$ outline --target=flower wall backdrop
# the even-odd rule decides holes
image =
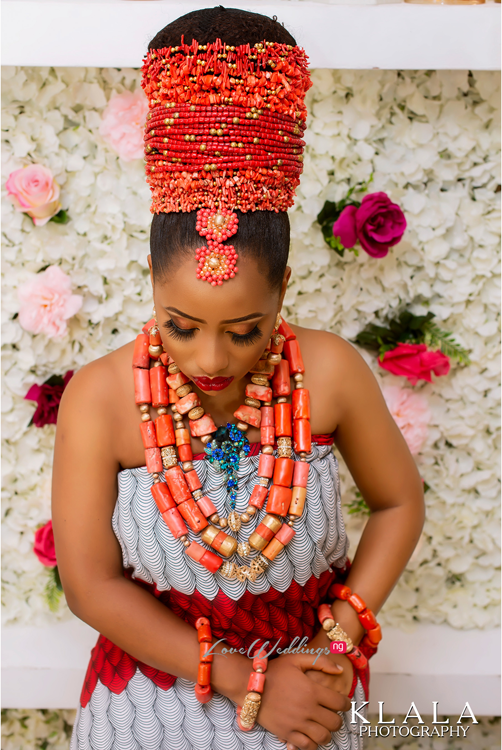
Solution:
[[[470,366],[453,365],[449,375],[410,387],[406,380],[381,370],[371,352],[359,350],[374,371],[403,430],[407,430],[426,487],[427,518],[422,538],[400,581],[381,611],[381,623],[410,628],[414,621],[448,623],[458,628],[490,627],[498,623],[499,569],[498,407],[499,361],[498,347],[500,203],[500,73],[457,71],[315,71],[307,102],[310,113],[304,173],[295,208],[291,211],[293,280],[285,301],[289,320],[310,327],[322,327],[351,340],[369,323],[393,317],[405,307],[417,315],[434,312],[436,321],[470,352]],[[50,169],[60,187],[59,200],[66,223],[49,222],[37,226],[6,197],[3,202],[3,497],[3,621],[35,624],[71,616],[65,604],[51,613],[44,595],[49,573],[33,552],[35,532],[49,520],[54,424],[30,425],[37,404],[24,398],[31,386],[80,367],[131,340],[151,313],[151,293],[147,262],[150,213],[142,159],[135,159],[134,122],[142,108],[138,97],[128,96],[134,108],[128,121],[131,134],[113,145],[102,122],[104,113],[118,121],[125,116],[120,106],[106,104],[117,95],[139,90],[140,71],[86,68],[3,68],[4,115],[3,188],[11,172],[33,163]],[[327,246],[316,218],[326,200],[339,201],[351,186],[373,173],[372,192],[383,191],[406,212],[407,228],[402,241],[381,259],[347,253],[342,258]],[[27,331],[21,324],[19,290],[54,265],[71,279],[63,285],[67,301],[75,300],[59,336]],[[348,512],[364,506],[342,463],[342,479],[352,557],[368,515]],[[399,386],[410,394],[387,389]]]

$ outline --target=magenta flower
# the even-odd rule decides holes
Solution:
[[[399,243],[407,226],[405,217],[400,207],[396,204],[392,203],[386,193],[380,192],[364,195],[360,207],[353,205],[346,206],[333,226],[333,235],[340,238],[341,244],[348,249],[353,248],[358,240],[362,247],[370,256],[378,258],[383,257],[388,253],[389,247]]]
[[[35,531],[35,540],[33,550],[41,563],[47,567],[55,567],[57,564],[56,558],[54,537],[52,525],[52,521],[50,519],[46,524]]]
[[[35,384],[31,386],[24,398],[28,400],[37,401],[37,406],[32,419],[33,424],[37,427],[42,427],[48,424],[56,424],[60,401],[67,384],[73,375],[73,371],[71,370],[66,372],[62,379],[57,377],[52,376],[49,380],[41,385]],[[53,383],[54,380],[62,380],[62,382]]]

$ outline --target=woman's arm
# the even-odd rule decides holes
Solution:
[[[148,592],[124,577],[120,546],[112,530],[111,519],[117,496],[117,474],[119,466],[114,447],[114,432],[118,427],[114,418],[116,410],[110,400],[117,392],[112,367],[103,359],[92,363],[76,373],[65,390],[59,409],[56,435],[53,474],[52,514],[58,565],[67,601],[72,612],[123,649],[145,663],[168,673],[196,682],[199,659],[199,646],[195,629],[178,617]],[[244,698],[250,660],[245,655],[215,656],[212,667],[212,683],[215,690],[235,700]]]
[[[323,355],[322,367],[318,367],[316,390],[324,395],[325,412],[336,424],[335,443],[371,512],[358,545],[346,583],[377,614],[399,579],[419,539],[425,516],[422,482],[414,460],[400,431],[388,410],[376,378],[354,347],[338,337],[323,333],[322,347]],[[334,617],[357,646],[364,633],[356,613],[347,601],[336,600],[332,606]],[[350,689],[352,669],[347,658],[333,655],[333,659],[344,666],[344,674],[336,679]],[[314,640],[315,646],[329,646],[329,641],[322,628]]]

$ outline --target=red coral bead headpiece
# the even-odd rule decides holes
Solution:
[[[148,98],[149,110],[145,132],[145,154],[147,179],[152,191],[152,213],[190,211],[209,208],[210,213],[198,212],[197,226],[205,230],[212,221],[225,225],[228,237],[238,229],[235,208],[244,212],[258,210],[286,211],[294,203],[294,195],[303,167],[304,133],[307,114],[304,97],[311,84],[305,51],[296,46],[264,41],[255,45],[230,46],[217,39],[214,44],[200,45],[196,42],[149,51],[144,60],[142,71],[142,86]],[[236,274],[234,247],[222,245],[223,231],[220,238],[208,239],[208,248],[198,248],[198,277],[216,285]]]

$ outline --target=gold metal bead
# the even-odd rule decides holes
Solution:
[[[180,399],[187,395],[192,391],[192,387],[191,384],[187,383],[183,385],[176,389],[176,393],[177,395]]]
[[[302,382],[304,377],[303,374],[299,373],[295,374],[294,374],[293,378],[295,382]]]
[[[205,435],[199,438],[204,445],[206,445],[212,440],[212,435]]]
[[[174,446],[166,446],[161,449],[161,453],[162,461],[164,468],[170,468],[174,466],[177,466],[178,462],[176,451]]]
[[[220,520],[220,518],[218,514],[216,513],[212,515],[211,515],[209,519],[212,523],[218,524]]]
[[[246,512],[247,515],[252,516],[256,514],[257,510],[257,508],[256,507],[252,505],[248,505]]]
[[[180,368],[174,363],[172,363],[168,365],[168,372],[171,374],[176,374],[180,372]]]
[[[325,631],[329,631],[333,629],[335,626],[335,620],[331,618],[327,618],[323,621],[322,626]]]
[[[285,396],[281,397],[278,397],[277,399],[277,403],[287,403],[287,397],[283,397]]]
[[[234,117],[232,121],[234,125],[235,124],[239,124],[240,122],[240,118],[238,117]]]
[[[262,453],[270,455],[273,454],[274,450],[273,446],[269,445],[264,445],[266,446],[262,446]]]
[[[193,495],[194,500],[196,501],[200,500],[203,496],[203,492],[199,489],[200,490],[196,490],[192,493]]]
[[[226,528],[228,524],[228,523],[227,519],[223,517],[224,518],[220,518],[219,524],[221,527],[222,528]]]
[[[182,468],[184,472],[188,472],[193,470],[194,468],[192,461],[187,461],[182,464]]]
[[[219,571],[223,576],[229,579],[234,579],[236,576],[236,570],[237,566],[236,566],[235,562],[229,561],[225,561],[220,568]]]
[[[168,413],[168,411],[166,407],[159,407],[157,410],[157,412],[158,416],[162,416]]]
[[[227,519],[228,521],[228,525],[231,530],[235,532],[239,531],[241,527],[241,519],[239,514],[234,510],[232,510]]]
[[[141,413],[149,413],[149,405],[147,404],[141,404],[139,408]]]
[[[245,432],[248,430],[249,426],[248,424],[238,421],[240,422],[237,422],[236,426],[240,431]]]
[[[281,362],[282,358],[281,354],[272,352],[271,351],[268,355],[268,361],[275,366],[276,365],[277,365]]]
[[[199,407],[195,407],[188,412],[188,416],[191,421],[196,420],[200,418],[204,415],[204,408],[201,406],[197,406]]]
[[[186,547],[190,546],[191,543],[188,539],[184,541],[183,544]]]
[[[265,376],[258,374],[253,374],[251,378],[252,383],[257,385],[268,386],[269,382],[268,380]]]
[[[141,416],[141,420],[144,422],[150,421],[151,419],[150,414],[148,413],[143,413]]]
[[[259,477],[258,480],[258,484],[261,486],[268,487],[268,481],[269,481],[267,477]]]
[[[175,422],[182,422],[183,420],[183,415],[182,415],[177,412],[173,414],[173,418]]]
[[[254,137],[256,138],[253,138],[253,144],[258,144],[260,143],[260,139],[258,137]]]
[[[245,405],[256,408],[260,408],[262,403],[258,400],[250,397],[246,397],[244,400]]]
[[[242,522],[245,523],[249,522],[250,518],[250,516],[248,513],[244,512],[245,513],[241,513],[240,517]]]

